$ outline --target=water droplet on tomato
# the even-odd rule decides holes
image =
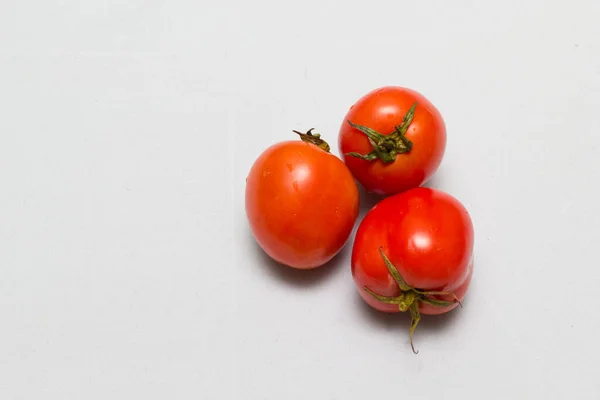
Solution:
[[[299,186],[297,181],[294,181],[293,184],[292,184],[295,191],[299,191]]]
[[[290,172],[292,172],[294,169],[293,165],[291,163],[287,163],[286,165]]]

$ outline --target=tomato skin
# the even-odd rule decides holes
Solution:
[[[424,184],[439,169],[446,147],[446,129],[444,121],[439,111],[429,100],[419,93],[411,89],[395,86],[389,86],[371,91],[357,101],[348,111],[340,128],[338,139],[340,152],[345,163],[355,177],[367,191],[383,195],[395,194]],[[415,102],[417,102],[413,120],[405,135],[413,144],[410,152],[397,155],[395,161],[389,164],[377,159],[373,161],[368,161],[346,154],[353,151],[363,155],[371,152],[373,148],[365,134],[349,125],[347,120],[359,125],[367,126],[384,135],[388,135],[393,132],[396,126],[400,125],[404,116]]]
[[[352,276],[361,296],[371,306],[378,310],[386,312],[400,312],[397,305],[384,303],[376,299],[364,290],[365,286],[375,293],[383,296],[396,297],[402,293],[399,287],[389,272],[380,253],[380,247],[410,287],[422,290],[452,292],[460,302],[467,293],[473,271],[473,256],[474,234],[471,218],[462,204],[452,196],[439,190],[427,188],[416,188],[386,198],[373,207],[367,214],[358,227],[352,251]],[[419,306],[420,313],[428,315],[445,313],[456,307],[458,303],[438,308],[420,301]],[[453,296],[442,295],[433,297],[443,300],[453,301]]]
[[[247,218],[254,237],[262,249],[272,258],[282,264],[299,269],[309,269],[318,267],[329,261],[343,248],[351,233],[358,215],[359,203],[358,189],[353,177],[343,162],[338,158],[312,144],[299,141],[287,141],[273,145],[264,151],[253,164],[246,180],[245,205]]]

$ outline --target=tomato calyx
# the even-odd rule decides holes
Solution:
[[[401,291],[400,295],[396,297],[381,296],[373,292],[365,286],[363,289],[377,300],[384,303],[398,305],[400,312],[410,311],[411,317],[411,323],[409,333],[411,346],[414,353],[418,354],[414,347],[413,340],[413,335],[417,325],[420,320],[419,303],[422,302],[437,307],[445,307],[457,304],[462,308],[462,304],[454,293],[445,291],[426,291],[414,288],[408,285],[402,277],[397,269],[391,262],[384,252],[381,246],[379,251],[390,274],[398,285]],[[454,301],[442,300],[431,296],[453,296]]]
[[[349,125],[365,134],[373,148],[373,151],[365,155],[355,152],[346,153],[346,155],[356,157],[367,161],[371,161],[378,159],[385,163],[389,163],[394,162],[398,154],[408,153],[412,150],[413,144],[405,135],[414,117],[414,113],[418,103],[415,102],[404,116],[401,124],[396,126],[394,130],[391,134],[387,135],[382,134],[366,126],[359,125],[354,123],[349,120],[347,121]]]
[[[330,152],[330,147],[328,143],[322,139],[320,134],[316,133],[313,134],[312,132],[315,128],[311,128],[305,133],[300,132],[293,129],[293,132],[299,135],[301,140],[304,142],[310,143],[318,147],[327,152]]]

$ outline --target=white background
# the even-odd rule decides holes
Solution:
[[[600,178],[600,1],[585,1],[287,1],[165,0],[144,1],[4,0],[0,3],[0,386],[0,399],[160,399],[327,400],[407,398],[416,399],[600,399],[599,300]],[[414,338],[420,355],[411,353],[406,315],[387,316],[370,310],[359,299],[350,275],[349,246],[329,265],[313,272],[296,272],[269,261],[255,245],[244,217],[244,179],[254,159],[270,144],[293,137],[292,129],[318,128],[337,154],[337,131],[349,106],[366,92],[384,85],[404,85],[424,93],[441,111],[448,127],[448,147],[442,166],[430,185],[450,192],[469,208],[476,230],[476,269],[465,307],[445,316],[424,318]],[[362,215],[375,201],[363,196]]]

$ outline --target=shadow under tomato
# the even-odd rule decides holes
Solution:
[[[256,258],[259,264],[267,274],[282,282],[291,286],[300,287],[312,286],[322,283],[331,278],[335,275],[336,271],[340,271],[347,258],[347,253],[351,244],[350,240],[344,247],[334,258],[327,263],[317,268],[306,270],[295,269],[277,262],[268,256],[256,242],[252,237],[251,239],[254,243]]]
[[[444,176],[444,172],[442,168],[440,168],[429,180],[422,185],[421,186],[423,187],[435,189],[439,189],[443,190],[443,182],[445,181]]]
[[[388,331],[393,331],[397,333],[400,340],[409,344],[410,313],[406,312],[392,313],[387,313],[376,310],[364,302],[358,293],[356,295],[359,299],[360,307],[359,307],[361,315],[371,324],[379,327]],[[419,336],[426,336],[439,333],[442,331],[447,330],[460,319],[461,308],[458,307],[447,313],[440,315],[422,315],[421,319],[414,333],[414,338],[415,348],[419,351]],[[452,341],[451,336],[447,340]],[[466,306],[463,301],[464,308]]]
[[[370,210],[380,201],[385,197],[374,193],[370,193],[365,190],[364,187],[357,182],[359,194],[360,207],[359,212],[359,217],[356,225],[360,224],[360,222],[366,213]]]

